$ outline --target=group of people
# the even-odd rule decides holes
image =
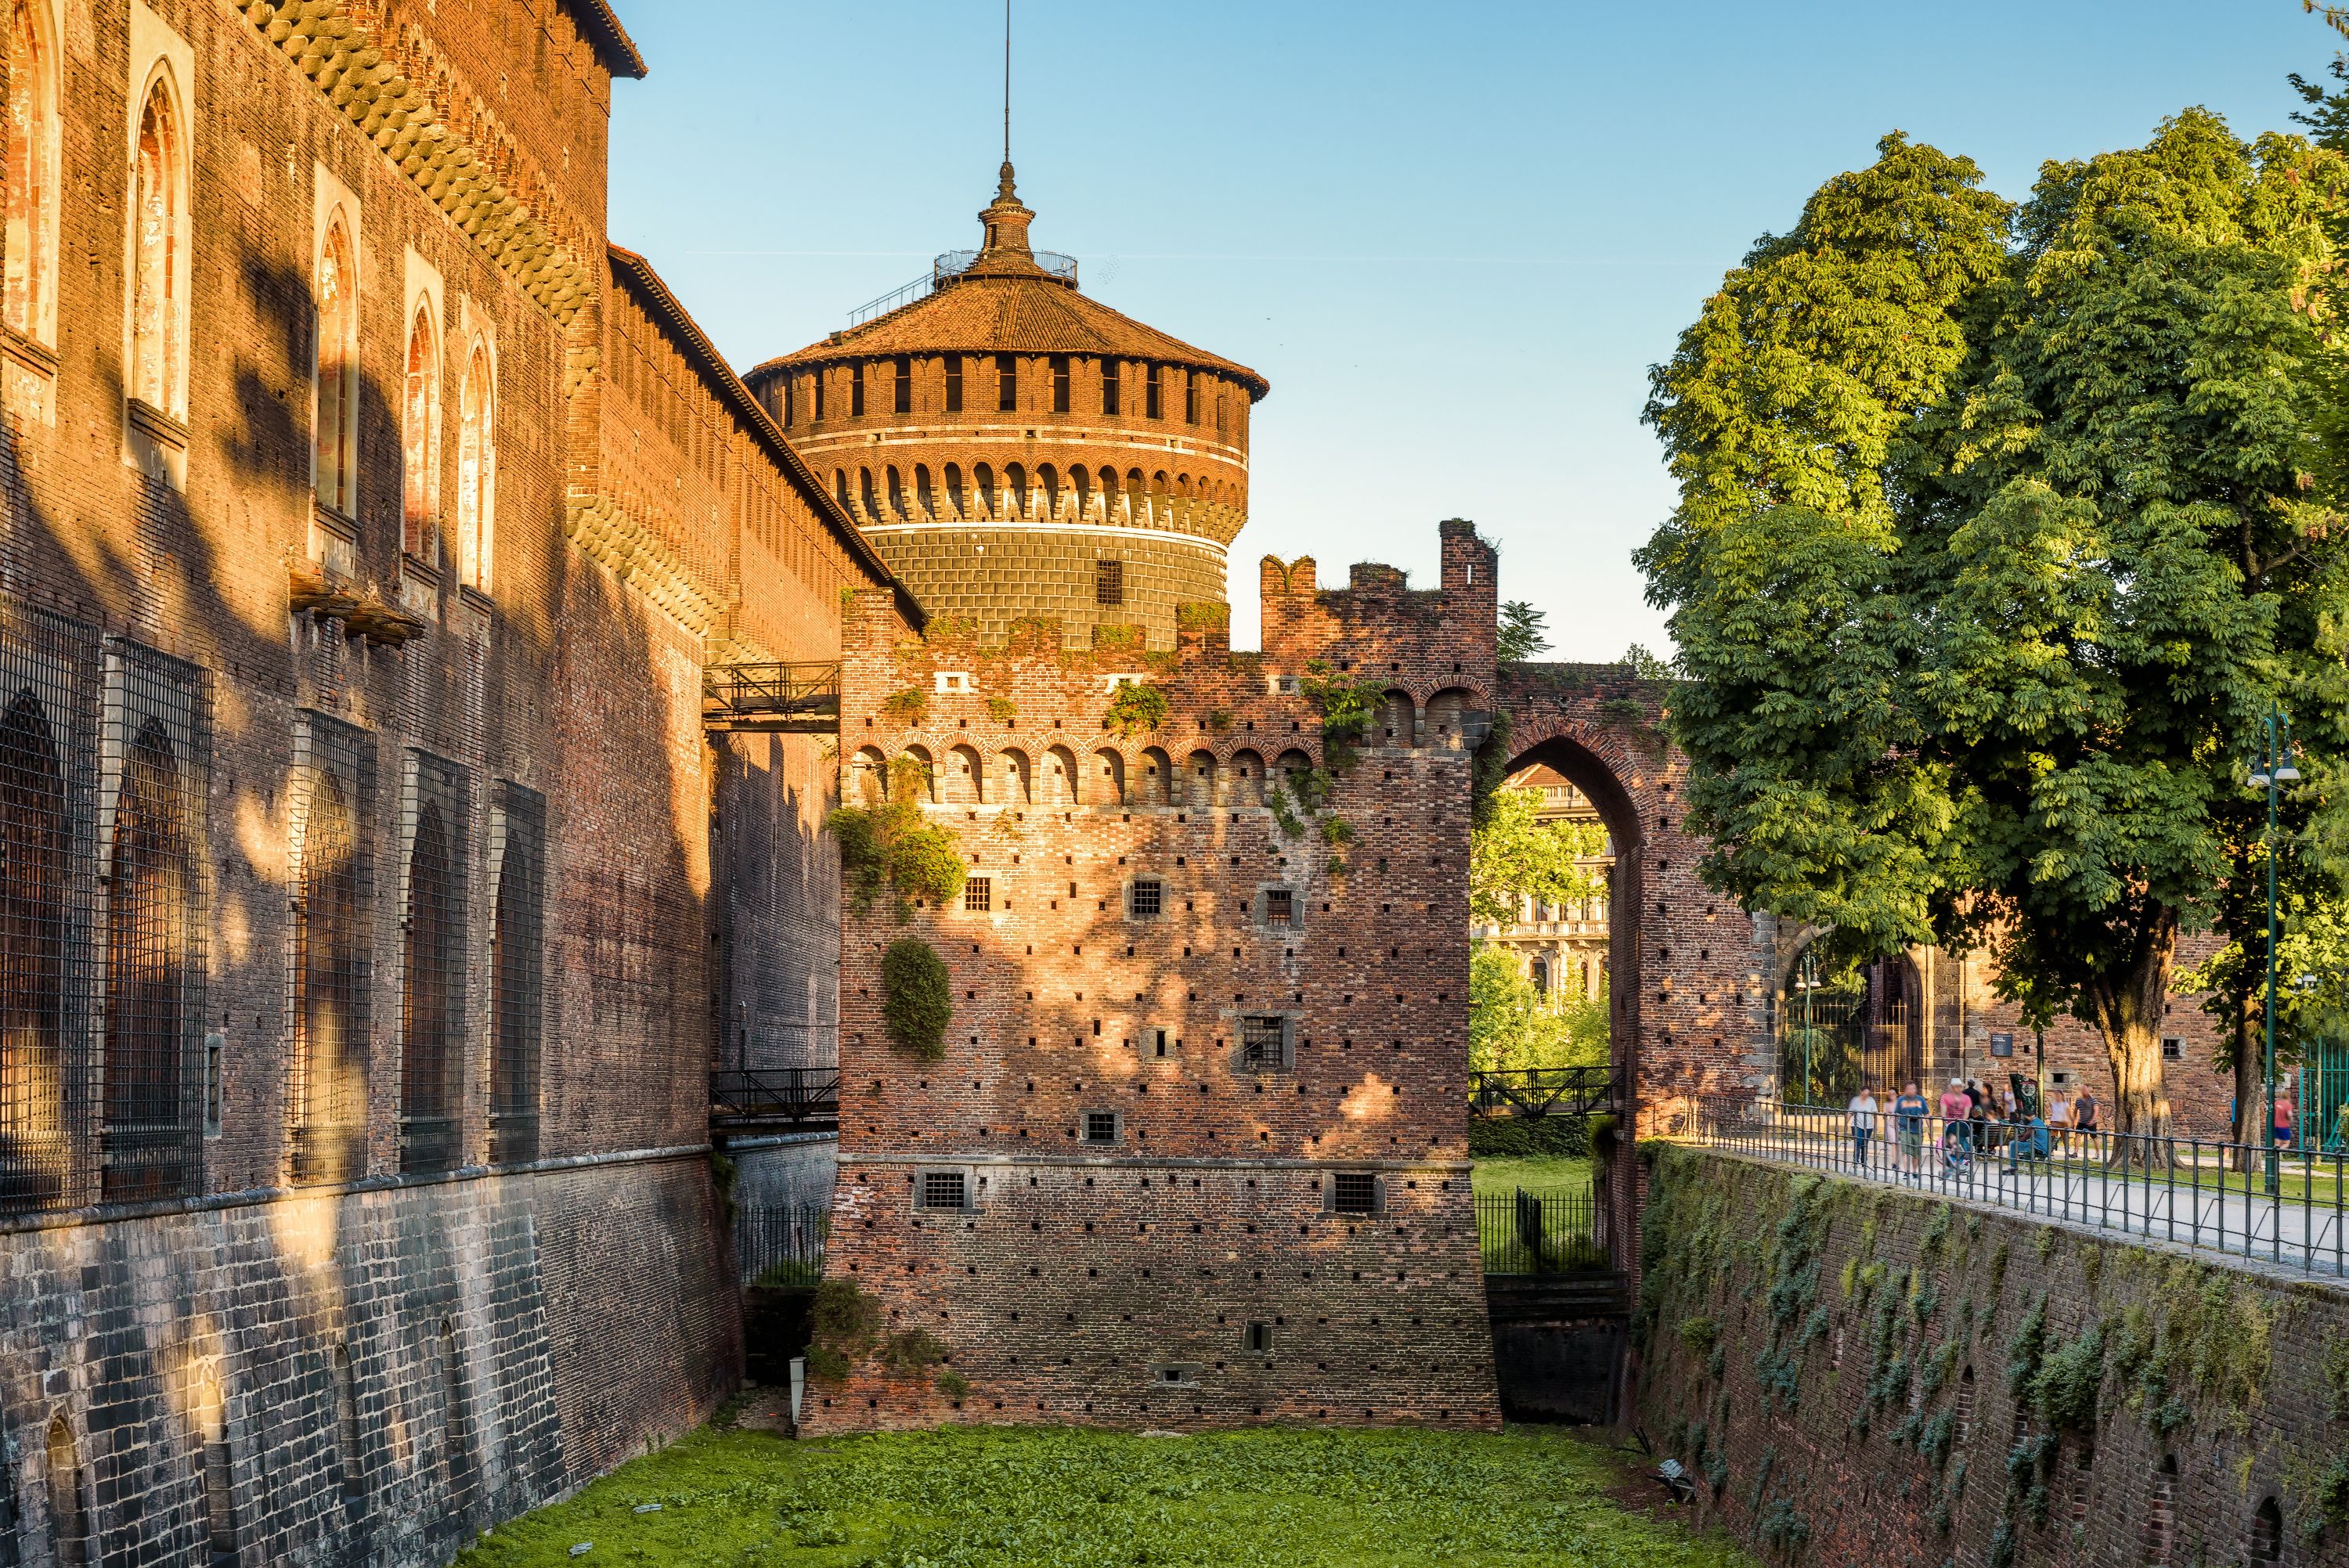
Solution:
[[[1850,1099],[1847,1109],[1854,1164],[1863,1170],[1869,1165],[1871,1143],[1886,1138],[1899,1171],[1906,1177],[1920,1178],[1926,1171],[1928,1123],[1939,1118],[1935,1157],[1952,1171],[1968,1170],[1974,1156],[2002,1146],[2009,1170],[2022,1161],[2043,1160],[2100,1130],[2101,1107],[2088,1089],[2068,1097],[2059,1086],[2042,1111],[2035,1088],[2011,1078],[2009,1085],[1993,1092],[1976,1078],[1952,1078],[1935,1103],[1926,1100],[1916,1080],[1909,1080],[1897,1095],[1888,1089],[1882,1098],[1865,1085]]]

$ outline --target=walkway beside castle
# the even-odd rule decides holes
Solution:
[[[1857,1137],[1847,1113],[1754,1100],[1722,1101],[1700,1108],[1692,1140],[1733,1152],[2006,1210],[2321,1277],[2349,1278],[2349,1191],[2344,1184],[2349,1152],[2278,1149],[2271,1171],[2266,1150],[2220,1141],[2079,1133],[2035,1143],[2031,1131],[1992,1123],[1988,1130],[1927,1118],[1906,1139],[1890,1123]]]

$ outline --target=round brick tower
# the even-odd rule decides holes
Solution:
[[[994,201],[981,212],[983,248],[939,256],[929,276],[859,311],[847,329],[751,370],[747,382],[888,562],[935,618],[975,620],[983,643],[1002,644],[1014,620],[1058,617],[1070,643],[1087,644],[1098,625],[1140,626],[1152,648],[1174,645],[1178,603],[1226,602],[1226,550],[1247,520],[1248,412],[1269,387],[1260,374],[1158,332],[1082,294],[1073,259],[1030,248],[1031,211],[1019,201],[1008,160]]]

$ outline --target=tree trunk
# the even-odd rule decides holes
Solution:
[[[2103,1032],[2115,1082],[2110,1159],[2115,1165],[2168,1163],[2170,1108],[2164,1087],[2158,1032],[2175,960],[2178,918],[2176,910],[2162,908],[2148,912],[2126,966],[2100,975],[2083,990],[2095,1023]]]
[[[2233,1074],[2234,1117],[2231,1136],[2240,1147],[2230,1154],[2230,1167],[2240,1173],[2251,1170],[2251,1146],[2258,1146],[2266,1136],[2261,1046],[2254,1033],[2247,1007],[2239,1009],[2235,1028],[2235,1056]]]

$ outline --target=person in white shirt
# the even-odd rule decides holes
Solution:
[[[1855,1166],[1865,1169],[1868,1161],[1868,1147],[1875,1128],[1880,1106],[1870,1089],[1864,1086],[1847,1102]]]
[[[2069,1130],[2073,1123],[2073,1112],[2069,1098],[2060,1086],[2051,1090],[2045,1119],[2051,1132],[2054,1147],[2059,1151],[2066,1149]]]

